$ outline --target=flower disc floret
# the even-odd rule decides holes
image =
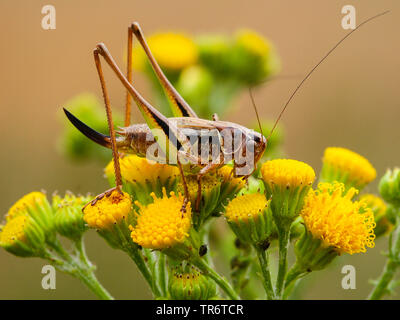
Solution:
[[[162,198],[157,198],[153,192],[151,195],[154,201],[146,206],[142,206],[139,202],[134,202],[139,208],[139,212],[136,213],[137,217],[136,226],[130,226],[132,240],[136,243],[145,248],[154,249],[163,249],[171,247],[184,241],[189,235],[189,230],[191,226],[191,210],[190,201],[186,206],[186,212],[182,212],[181,208],[183,204],[184,198],[181,194],[177,195],[172,191],[168,197],[164,188]]]
[[[89,227],[99,229],[99,230],[111,228],[113,224],[117,224],[124,219],[126,219],[130,212],[132,207],[131,199],[129,195],[125,192],[121,193],[117,190],[113,190],[111,194],[102,198],[98,200],[93,203],[89,203],[83,210],[84,218]]]
[[[351,201],[358,190],[352,188],[345,192],[344,184],[340,183],[328,184],[330,183],[320,183],[317,190],[311,190],[305,200],[304,206],[301,215],[308,231],[312,233],[313,237],[321,239],[327,247],[333,247],[339,254],[344,252],[352,254],[366,251],[366,247],[370,248],[374,247],[374,230],[375,226],[374,215],[371,209],[367,207],[365,203],[361,201]]]

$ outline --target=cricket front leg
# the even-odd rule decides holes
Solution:
[[[109,189],[102,193],[96,196],[95,199],[94,199],[85,205],[82,209],[82,210],[88,206],[89,204],[92,206],[94,206],[97,202],[98,201],[104,198],[104,197],[108,197],[116,190],[121,194],[123,194],[122,187],[121,185],[118,185],[114,187]]]
[[[178,158],[177,160],[178,166],[182,180],[183,188],[184,186],[184,200],[181,209],[182,217],[183,219],[183,216],[186,212],[186,207],[188,203],[190,195],[189,194],[188,188],[182,165]]]

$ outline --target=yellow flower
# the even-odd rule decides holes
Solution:
[[[21,215],[9,220],[0,232],[0,246],[4,248],[8,251],[18,256],[39,256],[44,246],[44,236],[43,232],[32,218],[27,215]]]
[[[9,244],[13,244],[16,240],[23,241],[26,239],[25,228],[27,221],[29,218],[28,216],[20,215],[21,216],[16,217],[7,223],[0,234],[0,243]]]
[[[267,77],[277,73],[280,69],[280,62],[275,49],[271,42],[255,31],[247,29],[243,29],[236,33],[235,42],[232,48],[231,53],[228,57],[228,62],[233,75],[237,77],[242,82],[249,84],[254,84],[259,83],[267,78]]]
[[[129,155],[124,157],[119,160],[121,169],[121,174],[124,179],[129,182],[134,182],[145,183],[148,181],[155,181],[159,179],[163,183],[172,176],[179,176],[179,170],[177,167],[165,164],[160,163],[135,155]],[[105,169],[106,176],[114,176],[114,170],[113,161],[111,161]]]
[[[271,199],[271,208],[276,225],[279,233],[284,234],[288,233],[293,222],[299,214],[302,208],[304,200],[315,178],[315,171],[307,164],[300,161],[289,159],[276,159],[264,163],[261,168],[261,172],[267,197]]]
[[[201,192],[203,196],[208,196],[215,188],[219,188],[219,187],[221,183],[220,178],[213,174],[209,174],[204,176],[203,175],[201,182]],[[197,176],[195,175],[189,175],[185,177],[190,197],[191,203],[195,203],[197,197],[198,191],[198,187]],[[182,183],[178,188],[181,193],[183,193],[184,189]]]
[[[239,239],[244,243],[251,243],[254,245],[263,247],[264,251],[269,244],[269,237],[272,231],[272,214],[269,207],[270,199],[268,202],[264,194],[257,193],[247,194],[239,196],[229,202],[226,208],[225,215],[231,228]]]
[[[228,165],[225,165],[218,169],[217,174],[222,178],[223,182],[223,184],[228,184],[232,186],[233,188],[237,188],[239,190],[246,186],[246,182],[243,177],[234,177],[233,171],[233,167],[232,167]]]
[[[374,212],[376,218],[377,217],[384,215],[386,211],[387,207],[384,201],[379,197],[375,195],[371,194],[364,194],[360,196],[360,201],[364,201],[370,209]]]
[[[226,208],[225,214],[228,220],[228,221],[237,222],[240,220],[246,222],[251,218],[258,219],[259,216],[267,206],[269,202],[264,195],[257,193],[252,194],[248,194],[240,196],[234,199],[230,202]]]
[[[195,206],[197,200],[198,194],[198,183],[196,175],[189,175],[185,177],[188,189],[189,195],[189,199],[192,204],[193,210],[197,211],[193,216],[193,225],[197,231],[203,225],[205,221],[211,217],[211,214],[215,213],[216,215],[220,212],[214,212],[216,208],[219,204],[220,196],[221,180],[218,175],[212,174],[208,174],[203,176],[201,182],[201,189],[200,204],[198,210]],[[178,187],[178,191],[184,195],[184,188],[181,182]]]
[[[150,194],[153,198],[154,202],[143,207],[138,201],[134,203],[140,208],[139,213],[136,213],[137,217],[137,221],[135,226],[130,226],[132,240],[136,243],[145,248],[154,249],[163,249],[171,247],[184,241],[189,235],[189,230],[191,226],[191,207],[189,202],[186,207],[186,214],[181,211],[184,198],[180,193],[177,197],[174,192],[170,192],[170,197],[167,196],[165,189],[163,189],[163,197],[158,199],[154,193]]]
[[[333,181],[343,182],[347,188],[354,187],[360,190],[367,184],[376,178],[376,170],[366,158],[348,149],[336,147],[330,147],[325,149],[323,160],[323,166],[320,179],[321,182],[335,182]]]
[[[9,210],[6,216],[6,222],[10,221],[21,215],[29,215],[38,225],[41,229],[45,232],[46,238],[51,238],[54,234],[54,227],[53,223],[54,213],[50,204],[47,200],[46,195],[42,192],[32,192],[27,194],[17,201]]]
[[[267,39],[263,37],[258,33],[252,30],[248,29],[242,29],[237,32],[236,37],[237,42],[242,45],[246,48],[253,53],[262,57],[264,57],[268,55],[270,51],[270,44]]]
[[[123,194],[119,193],[116,189],[109,196],[105,196],[93,204],[89,204],[83,209],[84,219],[89,227],[100,229],[111,229],[113,225],[117,224],[123,220],[127,219],[132,207],[131,198],[127,193],[123,192]]]
[[[300,161],[289,159],[275,159],[264,163],[261,168],[261,171],[264,182],[273,185],[275,184],[281,186],[285,187],[289,187],[308,186],[312,184],[315,178],[315,173],[312,167],[305,163]]]
[[[217,170],[217,175],[221,180],[220,194],[218,207],[215,210],[215,212],[224,212],[225,206],[238,192],[246,186],[246,182],[244,177],[234,177],[233,171],[233,167],[228,165],[224,165]]]
[[[15,203],[9,210],[6,216],[7,221],[8,221],[22,214],[25,214],[27,209],[36,205],[36,203],[40,203],[46,201],[46,195],[42,192],[31,192],[24,196]]]
[[[339,253],[346,252],[350,254],[362,252],[366,252],[366,247],[374,248],[374,241],[375,237],[374,232],[375,225],[373,212],[362,202],[351,200],[358,191],[352,187],[346,192],[343,183],[320,183],[317,190],[310,191],[305,200],[304,206],[301,215],[308,231],[312,234],[314,238],[321,239],[326,247],[332,247]]]
[[[198,56],[198,50],[193,40],[187,35],[183,33],[165,32],[161,33],[152,34],[148,39],[148,44],[156,60],[162,68],[165,68],[171,70],[180,70],[197,62]],[[142,49],[137,46],[133,51],[133,61],[136,68],[143,70],[146,58]]]
[[[152,199],[148,196],[151,192],[155,192],[157,196],[162,196],[162,188],[165,187],[167,192],[174,191],[177,183],[177,179],[180,175],[179,169],[177,167],[166,164],[158,163],[136,155],[129,155],[120,159],[121,175],[125,182],[124,186],[127,192],[130,193],[134,200],[138,200],[143,204],[149,203]],[[114,171],[113,160],[105,167],[105,173],[110,182],[114,183]]]

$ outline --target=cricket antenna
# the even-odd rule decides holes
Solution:
[[[249,93],[253,107],[255,111],[256,115],[260,130],[260,132],[263,136],[262,128],[258,112],[254,99],[252,91],[252,89],[253,88],[249,87]]]
[[[268,137],[267,136],[267,141],[268,141],[276,127],[287,107],[292,100],[295,95],[304,83],[311,75],[321,64],[338,46],[354,32],[360,28],[364,25],[373,20],[390,12],[390,10],[388,10],[367,19],[361,23],[354,29],[345,35],[340,41],[336,43],[334,47],[328,51],[322,59],[315,65],[298,85],[295,90],[294,90],[285,104],[278,117]]]

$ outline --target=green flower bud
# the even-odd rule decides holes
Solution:
[[[231,50],[231,42],[229,38],[223,35],[207,35],[199,37],[196,41],[199,49],[199,56],[200,62],[208,68],[213,73],[220,75],[229,75],[230,71],[230,67],[228,63],[227,63],[230,50]]]
[[[185,266],[179,265],[172,270],[172,274],[170,278],[168,288],[171,299],[180,300],[207,300],[212,298],[216,296],[216,287],[215,282],[202,274],[202,272],[195,267],[187,264]]]
[[[398,208],[400,207],[400,168],[395,168],[392,170],[388,169],[384,176],[381,179],[379,185],[379,191],[383,199],[387,202]]]
[[[213,87],[213,78],[210,72],[205,68],[201,66],[195,65],[184,69],[181,73],[178,80],[176,87],[178,91],[191,106],[196,110],[204,110],[208,111],[209,101],[210,94]]]
[[[269,205],[271,201],[267,201],[264,195],[259,193],[252,194],[248,194],[236,197],[226,206],[225,215],[229,225],[241,242],[248,243],[266,250],[269,245],[270,236],[272,231],[272,213]]]
[[[92,142],[83,135],[65,120],[65,115],[60,113],[60,120],[65,124],[64,127],[63,132],[58,142],[58,150],[67,157],[73,160],[83,161],[92,158],[104,162],[108,161],[110,155],[109,150]],[[108,133],[107,123],[104,119],[104,108],[100,100],[95,95],[88,93],[84,93],[73,98],[65,103],[66,108],[73,113],[76,117],[95,130],[99,132]],[[117,112],[113,112],[113,118],[116,125],[122,125],[122,116]]]
[[[252,30],[241,30],[236,33],[235,42],[230,52],[229,59],[228,58],[231,70],[235,75],[241,81],[249,85],[253,85],[261,82],[269,76],[278,72],[280,68],[280,64],[275,50],[270,42],[264,37]]]
[[[399,209],[394,207],[393,205],[389,204],[387,207],[386,214],[385,214],[387,218],[392,225],[395,225],[396,223],[396,221],[400,214],[400,210]]]
[[[306,229],[304,229],[304,232],[301,238],[296,242],[295,249],[296,261],[296,265],[298,269],[305,273],[324,269],[333,259],[339,255],[338,251],[334,247],[326,245],[323,240],[314,237],[312,233]]]
[[[79,239],[82,235],[87,229],[86,224],[83,218],[82,207],[91,200],[89,197],[75,196],[71,193],[67,193],[63,199],[58,196],[53,196],[53,208],[56,204],[57,208],[55,214],[54,221],[57,232],[66,237],[70,239]]]

